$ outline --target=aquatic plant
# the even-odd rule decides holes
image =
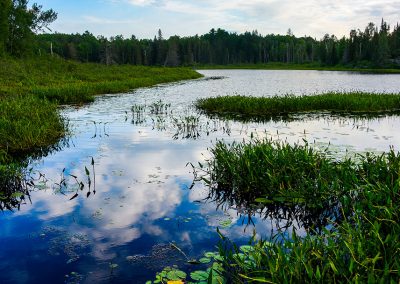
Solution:
[[[201,99],[196,102],[196,107],[208,114],[214,114],[223,117],[249,119],[257,120],[261,118],[267,119],[279,116],[286,116],[299,113],[317,113],[324,112],[346,114],[363,114],[396,113],[400,111],[400,94],[387,94],[356,92],[328,92],[323,94],[297,96],[291,95],[268,97],[249,97],[237,95],[233,96],[223,96],[211,98]]]
[[[65,123],[57,112],[57,104],[80,104],[93,101],[93,96],[98,94],[126,92],[136,88],[151,86],[162,83],[201,77],[200,74],[189,68],[169,68],[134,66],[107,66],[99,64],[84,64],[53,57],[20,60],[4,57],[0,59],[0,116],[0,159],[4,150],[8,156],[20,155],[25,152],[30,154],[39,148],[55,143],[59,138],[65,135],[66,127]]]
[[[165,103],[161,100],[159,100],[149,105],[149,109],[151,114],[158,115],[168,114],[170,111],[171,104],[167,103]]]
[[[257,240],[253,238],[245,251],[234,244],[221,235],[222,242],[219,247],[219,253],[222,258],[222,275],[228,283],[249,283],[256,282],[273,283],[304,282],[372,282],[381,281],[394,284],[400,277],[400,268],[398,244],[400,233],[400,171],[400,154],[391,149],[389,152],[378,155],[371,153],[359,155],[354,159],[336,160],[314,150],[308,145],[292,145],[264,140],[253,140],[249,142],[235,143],[229,145],[220,141],[210,150],[213,157],[205,163],[195,167],[195,180],[204,182],[209,188],[211,193],[219,198],[246,205],[259,204],[282,206],[304,206],[310,209],[335,207],[335,211],[340,213],[340,218],[326,217],[327,226],[320,228],[318,232],[310,225],[306,237],[298,237],[295,230],[291,235],[279,234],[269,240]]]

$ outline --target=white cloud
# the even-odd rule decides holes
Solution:
[[[358,0],[350,1],[339,0],[335,2],[324,0],[320,1],[312,0],[295,2],[291,0],[229,0],[215,1],[205,0],[201,1],[163,0],[159,1],[143,0],[134,0],[129,3],[136,5],[153,5],[152,9],[157,9],[166,16],[162,19],[154,19],[159,23],[163,23],[171,30],[175,30],[177,34],[184,33],[184,26],[190,26],[193,34],[206,32],[213,27],[221,27],[233,31],[241,32],[257,29],[263,33],[285,33],[289,27],[298,35],[308,35],[321,37],[326,33],[335,34],[339,36],[347,35],[352,28],[364,28],[369,21],[378,22],[383,17],[394,24],[399,15],[400,7],[400,2],[391,0],[369,1],[362,1]],[[177,18],[168,13],[182,14]],[[182,21],[180,26],[178,21]]]

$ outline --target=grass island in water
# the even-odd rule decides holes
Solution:
[[[293,114],[326,112],[340,114],[370,114],[395,113],[400,111],[400,94],[387,94],[356,92],[342,93],[344,92],[330,92],[318,95],[309,95],[297,96],[291,95],[268,97],[249,97],[237,95],[233,96],[224,96],[201,99],[196,102],[196,107],[208,114],[212,114],[225,117],[231,117],[255,120],[280,116],[285,116]]]

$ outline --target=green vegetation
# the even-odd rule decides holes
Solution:
[[[9,177],[15,175],[21,183],[21,171],[24,167],[20,163],[28,156],[43,154],[57,144],[67,131],[67,124],[57,111],[59,104],[71,103],[80,104],[93,101],[95,94],[126,92],[134,88],[151,86],[156,84],[200,77],[198,73],[188,68],[165,68],[129,66],[109,66],[97,64],[84,64],[51,57],[44,57],[37,59],[27,59],[23,60],[4,57],[0,59],[0,186],[5,189],[11,181]]]
[[[160,29],[155,39],[139,39],[134,36],[126,38],[122,36],[116,36],[109,39],[104,37],[96,37],[88,31],[82,34],[42,34],[37,36],[37,42],[36,53],[55,53],[64,58],[78,60],[85,62],[94,62],[141,65],[188,66],[204,66],[213,68],[217,65],[230,68],[235,66],[252,68],[285,69],[297,68],[301,69],[346,70],[352,69],[373,72],[377,69],[400,69],[400,29],[398,25],[391,29],[387,23],[383,20],[378,26],[370,22],[364,30],[353,30],[349,32],[349,37],[343,37],[339,39],[335,36],[327,34],[322,38],[318,40],[310,36],[295,37],[290,30],[286,35],[269,34],[263,36],[256,31],[239,34],[220,29],[212,29],[206,34],[187,37],[173,36],[165,40]],[[399,72],[395,70],[380,70],[376,72]]]
[[[136,88],[152,86],[157,84],[181,80],[199,78],[200,74],[188,68],[170,68],[121,65],[108,66],[104,65],[91,63],[85,64],[72,61],[68,61],[54,57],[48,56],[44,56],[37,59],[24,59],[24,60],[5,58],[0,59],[0,95],[21,95],[32,94],[40,98],[46,98],[52,101],[56,101],[60,104],[71,103],[81,103],[93,101],[93,95],[99,94],[125,92]]]
[[[356,92],[345,93],[337,92],[331,92],[318,95],[310,95],[296,96],[292,95],[268,97],[226,96],[211,98],[201,99],[196,102],[196,107],[210,114],[216,114],[220,116],[259,120],[261,118],[268,118],[276,116],[286,116],[290,114],[317,112],[327,112],[343,114],[348,114],[353,113],[360,114],[398,112],[400,109],[400,94],[384,94]]]
[[[327,217],[328,225],[319,231],[310,229],[305,237],[298,237],[295,232],[290,237],[279,235],[268,241],[253,239],[246,249],[238,248],[223,236],[219,252],[221,257],[218,261],[223,267],[221,274],[227,283],[280,283],[303,282],[309,283],[320,282],[369,282],[396,283],[400,276],[399,248],[400,222],[400,154],[393,151],[379,155],[368,153],[357,157],[356,161],[351,159],[334,160],[308,146],[281,144],[265,140],[254,140],[248,143],[236,143],[229,145],[219,141],[211,151],[212,157],[205,165],[200,164],[196,171],[197,179],[205,182],[213,193],[237,204],[274,204],[278,206],[286,205],[327,208],[334,207],[342,218]]]
[[[151,86],[156,84],[200,77],[199,73],[187,68],[166,68],[123,66],[108,66],[97,64],[84,64],[53,58],[19,60],[2,58],[0,62],[0,110],[2,114],[0,121],[0,152],[13,156],[34,150],[56,142],[59,138],[63,136],[66,129],[63,121],[56,112],[57,104],[74,103],[78,104],[92,101],[95,94],[125,92],[135,88]]]

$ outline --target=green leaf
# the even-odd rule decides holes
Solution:
[[[241,247],[240,245],[240,250],[244,252],[245,253],[253,252],[254,251],[254,247],[253,247],[249,245],[242,245]]]
[[[166,277],[170,280],[178,280],[185,279],[187,274],[185,272],[178,270],[173,270],[169,272],[168,272]]]
[[[201,263],[206,264],[211,262],[211,259],[206,257],[202,258],[199,259],[199,260]]]
[[[257,198],[256,197],[255,202],[266,204],[271,204],[275,202],[271,200],[266,198]]]
[[[224,228],[227,228],[231,226],[232,224],[232,220],[228,219],[226,220],[220,221],[219,224],[221,226]]]
[[[195,271],[191,273],[190,272],[190,277],[194,280],[199,281],[203,281],[207,280],[209,275],[208,274],[207,272],[203,271]]]
[[[216,253],[212,252],[207,252],[203,255],[208,258],[212,258],[216,256]]]

